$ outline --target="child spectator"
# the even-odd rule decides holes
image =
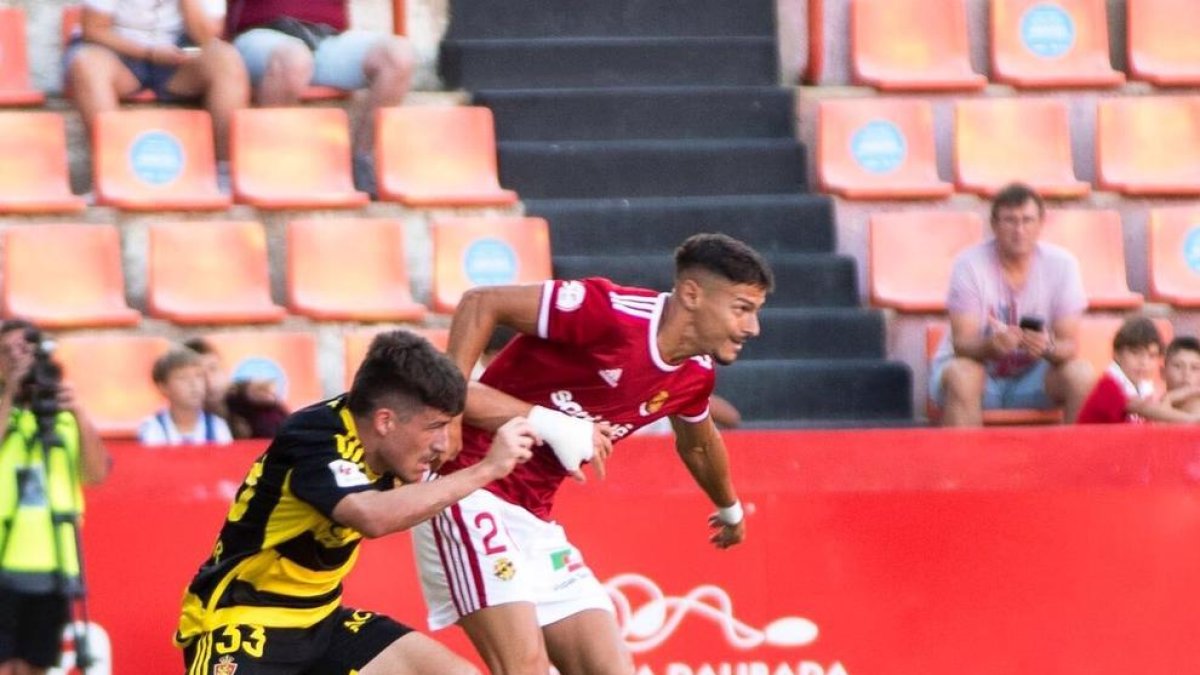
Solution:
[[[224,419],[204,410],[206,388],[204,371],[200,355],[185,347],[179,347],[171,350],[158,359],[153,366],[152,374],[153,380],[167,401],[167,407],[142,422],[138,430],[139,441],[144,445],[225,444],[232,441],[230,430]]]
[[[1151,379],[1162,352],[1162,339],[1153,321],[1144,317],[1132,317],[1123,323],[1113,340],[1113,362],[1105,371],[1086,400],[1078,418],[1077,423],[1139,423],[1147,421],[1174,422],[1193,422],[1196,417],[1172,407],[1167,401],[1156,399]]]
[[[229,418],[225,400],[230,388],[229,378],[224,369],[219,356],[214,347],[206,339],[199,337],[195,337],[184,341],[183,345],[200,355],[201,364],[205,377],[205,383],[206,389],[204,406],[206,411],[217,415],[223,418]]]
[[[1163,372],[1163,376],[1167,391],[1164,400],[1177,409],[1194,414],[1200,413],[1200,340],[1192,336],[1181,336],[1174,339],[1167,348]]]

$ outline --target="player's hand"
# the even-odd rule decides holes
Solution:
[[[745,526],[746,520],[744,516],[737,524],[731,525],[727,524],[721,521],[718,514],[714,513],[709,518],[709,526],[716,530],[708,539],[719,549],[726,549],[743,541],[745,537]]]
[[[593,456],[588,462],[599,479],[603,480],[606,476],[606,464],[613,451],[612,434],[612,427],[607,423],[595,423],[593,427]],[[581,469],[571,472],[572,477],[581,482],[586,482],[586,478]]]
[[[1020,346],[1033,357],[1039,359],[1044,357],[1051,347],[1051,339],[1049,333],[1042,331],[1037,331],[1026,329],[1020,329],[1021,339]]]
[[[490,448],[482,462],[492,470],[495,479],[503,478],[513,471],[517,465],[531,459],[533,446],[541,442],[525,417],[513,417],[496,431]]]
[[[460,414],[452,419],[447,426],[447,434],[448,438],[445,451],[431,464],[431,471],[436,472],[442,465],[452,460],[458,455],[462,448],[462,424],[463,416]]]

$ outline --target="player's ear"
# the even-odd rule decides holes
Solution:
[[[685,308],[692,310],[698,307],[703,297],[703,287],[695,277],[689,275],[678,278],[675,287],[675,294]]]
[[[390,409],[386,407],[378,407],[375,411],[372,417],[372,421],[375,432],[381,436],[385,436],[389,434],[394,427],[397,421],[395,413]]]

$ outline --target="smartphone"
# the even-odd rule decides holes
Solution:
[[[1044,319],[1036,316],[1022,316],[1019,321],[1019,327],[1025,330],[1029,330],[1037,332],[1041,332],[1044,328]]]

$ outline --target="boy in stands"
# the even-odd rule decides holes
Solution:
[[[1125,423],[1140,423],[1148,421],[1186,423],[1197,421],[1197,416],[1175,409],[1167,400],[1156,398],[1152,378],[1162,353],[1162,339],[1153,321],[1144,317],[1133,317],[1124,322],[1114,337],[1113,346],[1113,362],[1105,371],[1086,400],[1077,421],[1082,424]]]
[[[1200,413],[1200,340],[1192,336],[1178,336],[1167,347],[1163,372],[1163,377],[1167,392],[1164,398],[1171,405],[1177,409],[1190,413]]]

